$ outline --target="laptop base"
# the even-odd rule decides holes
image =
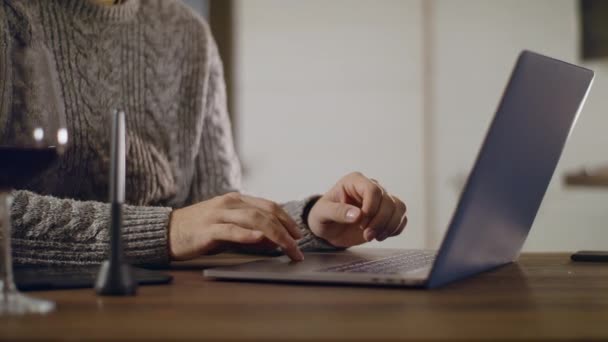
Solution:
[[[338,284],[402,287],[425,287],[432,264],[416,267],[416,269],[393,273],[352,272],[332,271],[331,268],[365,261],[374,261],[393,257],[406,253],[420,253],[426,255],[432,252],[424,250],[378,249],[372,248],[354,248],[346,251],[330,252],[306,253],[304,262],[294,262],[285,256],[251,262],[239,265],[207,269],[202,272],[205,277],[223,280],[269,281],[276,282],[303,283]]]

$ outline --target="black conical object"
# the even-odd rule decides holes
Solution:
[[[102,295],[125,296],[135,295],[137,290],[137,283],[133,275],[131,267],[126,261],[124,257],[122,234],[122,208],[125,197],[125,169],[126,165],[125,130],[125,113],[122,111],[113,111],[112,116],[111,166],[110,171],[110,189],[111,213],[110,242],[109,259],[102,264],[97,278],[95,287],[97,294]]]

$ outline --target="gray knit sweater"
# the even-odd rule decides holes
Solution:
[[[109,212],[107,201],[108,185],[110,112],[115,108],[124,108],[127,118],[127,203],[123,228],[127,254],[133,263],[163,264],[168,262],[167,230],[171,211],[231,191],[240,190],[240,166],[234,149],[226,103],[222,64],[207,24],[179,1],[171,0],[129,0],[121,5],[106,7],[84,0],[0,0],[0,136],[13,117],[26,118],[37,110],[59,110],[64,111],[70,134],[70,145],[63,157],[44,174],[14,193],[12,212],[14,261],[19,264],[99,264],[107,255]],[[324,241],[313,236],[302,218],[307,200],[285,203],[284,207],[300,226],[305,236],[299,243],[303,249],[331,248]]]

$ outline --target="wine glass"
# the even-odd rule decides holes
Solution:
[[[45,106],[33,104],[24,104],[13,108],[6,113],[0,113],[0,315],[15,315],[31,313],[47,313],[55,310],[55,302],[33,298],[20,293],[14,284],[11,249],[11,225],[10,216],[12,200],[11,190],[22,188],[54,164],[65,150],[68,142],[68,132],[65,124],[64,113],[61,107],[52,101]]]

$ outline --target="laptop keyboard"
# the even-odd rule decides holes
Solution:
[[[356,273],[391,274],[409,271],[429,266],[431,266],[435,258],[435,252],[415,251],[406,252],[375,260],[360,260],[345,264],[330,267],[319,270],[321,272],[333,272]]]

